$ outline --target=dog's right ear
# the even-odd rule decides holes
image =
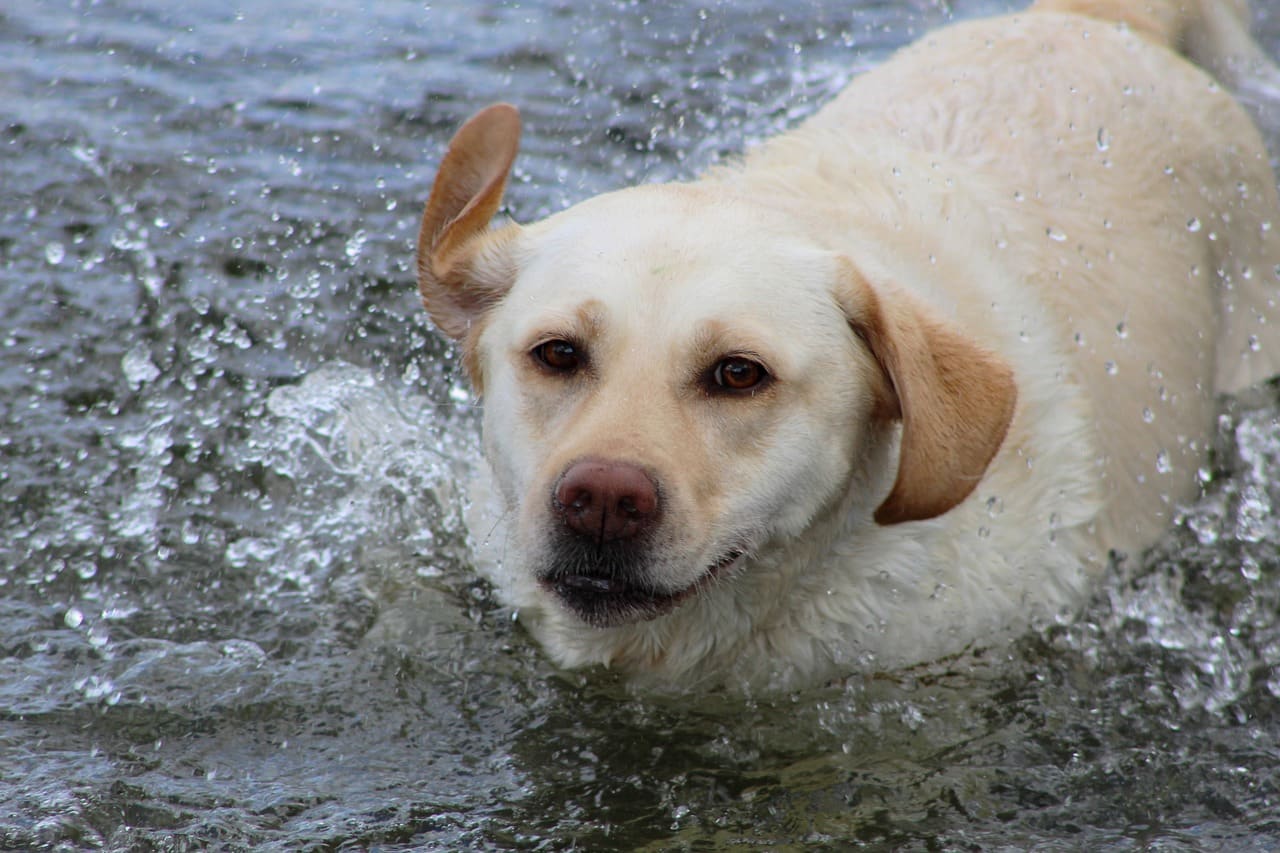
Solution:
[[[473,116],[456,132],[441,163],[423,215],[417,246],[418,287],[433,323],[453,339],[468,339],[484,313],[503,297],[513,282],[514,270],[494,249],[514,236],[514,228],[490,231],[489,224],[499,207],[518,148],[521,127],[518,109],[508,104],[493,104]]]

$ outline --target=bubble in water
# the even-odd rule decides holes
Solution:
[[[1202,223],[1197,217],[1193,217],[1187,221],[1187,230],[1193,233],[1199,232],[1202,228]]]
[[[1102,152],[1109,150],[1111,142],[1109,133],[1105,127],[1101,127],[1098,131],[1096,141],[1098,150]]]
[[[1172,469],[1169,455],[1166,451],[1162,450],[1156,454],[1156,469],[1158,473],[1164,474],[1169,473]]]
[[[82,611],[77,608],[73,607],[68,609],[64,616],[64,624],[73,629],[79,628],[84,623],[84,615]]]
[[[1128,331],[1127,324],[1123,321],[1122,321],[1116,325],[1116,336],[1122,340],[1128,338]]]
[[[65,258],[66,251],[64,245],[58,241],[52,241],[45,246],[45,257],[47,262],[51,265],[56,266],[60,264]]]
[[[1046,230],[1046,235],[1052,240],[1056,242],[1065,242],[1067,239],[1067,234],[1059,228],[1055,226],[1049,226]]]

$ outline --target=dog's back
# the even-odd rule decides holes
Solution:
[[[1229,86],[1236,87],[1259,75],[1275,77],[1275,68],[1249,33],[1250,10],[1247,0],[1149,0],[1143,3],[1132,0],[1038,0],[1029,11],[1069,13],[1126,25],[1151,40],[1181,52]]]
[[[747,158],[746,171],[769,171],[809,146],[834,163],[845,140],[884,139],[883,146],[910,150],[960,188],[938,204],[958,204],[962,194],[984,220],[979,230],[969,227],[974,214],[946,215],[963,241],[985,240],[1047,308],[1048,318],[1029,319],[1032,326],[1056,323],[1066,367],[1052,359],[1032,363],[1016,349],[1005,354],[1020,367],[1022,385],[1080,386],[1095,436],[1106,508],[1096,523],[1100,548],[1133,551],[1150,543],[1179,503],[1194,498],[1216,412],[1215,393],[1233,392],[1280,371],[1280,313],[1275,306],[1280,256],[1280,205],[1262,136],[1234,98],[1200,68],[1169,56],[1169,47],[1181,48],[1209,69],[1233,69],[1236,77],[1265,63],[1234,4],[1045,0],[1024,13],[960,24],[929,35],[855,83],[793,135]],[[955,315],[980,327],[990,306],[964,282],[952,282],[940,297],[955,302]],[[1057,397],[1062,412],[1071,404],[1066,391]]]
[[[1250,10],[1247,0],[1152,0],[1140,3],[1129,0],[1039,0],[1030,11],[1074,13],[1127,25],[1154,42],[1182,53],[1231,89],[1265,93],[1280,99],[1280,72],[1249,33]],[[1266,231],[1251,229],[1237,230],[1225,252],[1243,259],[1229,278],[1217,359],[1216,391],[1233,392],[1280,372],[1280,323],[1257,322],[1257,318],[1275,318],[1276,281],[1280,274],[1280,244]],[[1239,167],[1262,189],[1257,199],[1241,200],[1237,208],[1245,221],[1270,224],[1278,211],[1273,175],[1266,165],[1254,128],[1233,120],[1226,135],[1243,150],[1231,153],[1244,160]],[[1221,257],[1220,262],[1230,269],[1231,257]]]

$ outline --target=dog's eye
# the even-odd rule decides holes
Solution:
[[[582,365],[583,357],[577,346],[568,341],[557,339],[544,342],[533,349],[532,354],[537,361],[553,371],[565,373],[576,371]]]
[[[723,359],[713,368],[712,379],[718,388],[733,392],[747,392],[757,388],[770,376],[761,364],[744,357],[735,356]]]

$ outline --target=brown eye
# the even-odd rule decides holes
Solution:
[[[745,392],[754,390],[768,378],[769,374],[761,364],[746,358],[736,356],[723,359],[715,366],[712,375],[715,385],[724,390],[734,392]]]
[[[533,349],[532,354],[536,360],[546,367],[556,372],[569,373],[577,370],[581,366],[583,358],[577,347],[569,341],[556,339],[542,343]]]

